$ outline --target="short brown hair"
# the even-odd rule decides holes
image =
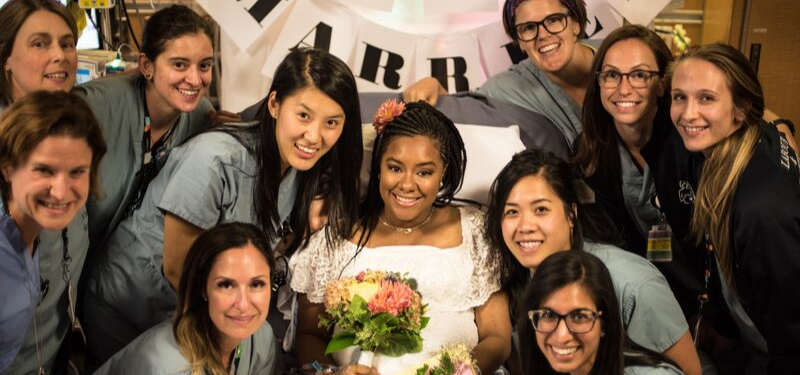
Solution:
[[[7,61],[12,52],[16,37],[20,29],[27,19],[34,13],[41,10],[56,14],[64,20],[71,31],[77,42],[78,34],[76,22],[65,6],[58,2],[53,0],[11,0],[0,8],[0,25],[4,25],[0,30],[0,67],[4,71],[0,76],[0,103],[8,105],[11,103],[11,89],[9,77],[5,67]]]
[[[62,92],[34,91],[11,105],[0,118],[0,166],[17,165],[25,161],[33,150],[48,136],[66,136],[85,140],[92,151],[92,158],[90,174],[90,193],[96,198],[102,195],[99,183],[99,164],[107,149],[101,129],[90,108],[83,99],[75,94]],[[4,176],[0,176],[0,191],[5,202],[9,199],[10,184]]]

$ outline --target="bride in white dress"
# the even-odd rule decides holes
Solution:
[[[463,142],[452,122],[440,112],[425,103],[408,103],[402,113],[385,123],[377,119],[378,137],[375,142],[368,190],[357,232],[351,239],[326,239],[325,231],[318,231],[311,239],[308,246],[293,257],[290,263],[293,273],[291,285],[298,294],[298,325],[295,348],[301,364],[316,361],[343,365],[338,372],[346,375],[376,373],[391,375],[415,368],[438,352],[446,344],[463,343],[471,347],[478,366],[484,374],[491,374],[508,358],[511,345],[511,325],[509,320],[507,295],[500,289],[500,261],[488,247],[483,235],[483,213],[475,208],[450,206],[451,198],[461,186],[466,160]],[[325,287],[331,280],[354,275],[366,269],[397,271],[416,279],[424,303],[428,304],[429,325],[422,331],[423,352],[394,357],[376,354],[372,367],[350,365],[358,356],[358,349],[350,348],[326,357],[323,352],[333,332],[318,327],[319,316],[324,310],[323,304]]]

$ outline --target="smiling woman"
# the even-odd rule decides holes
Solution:
[[[75,45],[77,38],[77,28],[73,18],[64,7],[55,1],[43,0],[20,1],[9,1],[0,11],[0,24],[4,25],[0,32],[0,66],[3,70],[0,76],[0,110],[30,92],[37,90],[52,90],[69,91],[75,83],[75,71],[77,67],[77,52]]]
[[[275,267],[271,249],[262,231],[252,224],[229,223],[214,227],[203,233],[187,252],[174,319],[160,324],[147,331],[102,366],[95,374],[132,375],[146,374],[157,375],[252,374],[273,375],[276,364],[275,338],[266,318],[271,297],[270,277]]]
[[[492,373],[506,360],[510,349],[510,327],[505,293],[500,290],[497,258],[492,256],[480,231],[483,214],[473,207],[457,207],[449,203],[462,184],[466,161],[464,144],[453,122],[433,107],[423,102],[405,104],[389,101],[377,111],[375,125],[378,134],[371,163],[369,186],[354,234],[328,242],[323,232],[312,236],[307,247],[293,256],[289,264],[294,276],[290,285],[298,294],[297,354],[301,363],[318,361],[343,365],[339,374],[398,373],[418,365],[441,350],[447,344],[462,343],[472,349],[478,365],[484,373]],[[355,349],[351,348],[326,356],[323,352],[333,332],[318,326],[326,284],[342,276],[354,276],[367,269],[393,271],[407,274],[416,280],[431,319],[421,333],[423,340],[421,352],[392,357],[378,353],[373,360],[374,368],[351,364]]]
[[[334,235],[351,233],[357,209],[357,170],[348,166],[361,164],[361,122],[355,80],[347,66],[332,54],[320,50],[298,49],[289,54],[275,72],[267,105],[262,107],[260,121],[243,124],[226,124],[199,134],[171,150],[169,158],[143,194],[141,206],[131,212],[110,235],[105,247],[106,254],[89,279],[85,302],[89,345],[97,350],[98,365],[148,329],[169,318],[174,311],[187,251],[192,243],[203,231],[216,225],[233,221],[258,224],[273,247],[292,231],[297,234],[310,232],[308,220],[309,207],[317,194],[326,194],[331,221],[327,230]],[[289,253],[306,240],[305,236],[297,235],[287,247]],[[281,338],[285,329],[282,316],[275,316],[275,330]],[[292,300],[288,285],[278,290],[280,297]],[[291,306],[284,313],[291,317]],[[323,172],[331,174],[323,179]]]
[[[600,259],[588,253],[580,251],[569,251],[552,255],[541,263],[519,304],[516,331],[520,345],[523,371],[524,375],[543,375],[560,374],[579,375],[602,374],[621,374],[676,375],[683,373],[657,354],[639,348],[632,350],[632,344],[625,335],[620,317],[621,313],[610,274]]]
[[[37,315],[34,311],[46,291],[40,288],[41,279],[39,263],[40,253],[37,238],[42,230],[63,230],[86,202],[90,193],[99,194],[98,166],[106,148],[100,128],[87,106],[79,97],[59,91],[55,92],[36,91],[15,102],[0,118],[0,186],[4,209],[0,217],[0,293],[4,297],[0,308],[0,371],[5,369],[17,354],[29,323],[33,320],[33,328],[38,329]],[[37,353],[40,359],[37,369],[42,370],[41,353]],[[40,337],[36,340],[49,340],[51,337]]]

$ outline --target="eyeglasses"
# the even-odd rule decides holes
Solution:
[[[569,12],[565,13],[556,13],[548,16],[541,21],[534,21],[526,22],[515,25],[515,29],[517,36],[520,41],[528,42],[534,40],[538,35],[540,25],[550,34],[557,34],[565,30],[568,22]]]
[[[562,319],[564,320],[569,331],[573,333],[585,333],[592,330],[596,321],[603,313],[585,309],[576,309],[564,315],[558,314],[549,309],[540,309],[538,310],[532,310],[528,312],[528,316],[535,330],[542,333],[549,333],[556,330]]]
[[[604,88],[615,88],[620,85],[623,77],[627,77],[628,82],[632,88],[646,88],[651,79],[656,76],[660,75],[660,71],[642,70],[634,70],[627,73],[622,73],[615,70],[609,70],[607,71],[602,71],[596,72],[599,85]]]

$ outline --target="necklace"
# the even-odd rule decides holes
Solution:
[[[431,220],[435,207],[432,207],[428,216],[423,222],[419,224],[412,227],[400,227],[394,226],[385,221],[379,214],[378,218],[380,223],[398,232],[406,234],[410,234],[414,230],[419,228],[427,224]]]

